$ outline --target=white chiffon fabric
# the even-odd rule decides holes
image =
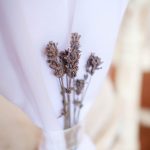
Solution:
[[[81,36],[81,50],[82,52],[78,77],[83,77],[83,68],[87,59],[91,52],[93,52],[103,59],[103,69],[97,72],[92,79],[91,86],[85,98],[83,110],[82,109],[80,120],[81,122],[86,115],[90,107],[100,90],[102,83],[110,65],[117,36],[123,15],[127,4],[127,0],[79,0],[25,0],[0,0],[0,76],[0,94],[2,95],[22,109],[33,121],[38,126],[42,128],[45,135],[45,141],[41,149],[46,150],[56,150],[61,149],[56,147],[57,139],[52,145],[52,140],[51,135],[53,131],[59,134],[55,137],[62,137],[60,143],[64,144],[63,118],[58,119],[62,105],[57,79],[51,74],[45,61],[44,48],[49,41],[58,42],[58,46],[60,50],[63,50],[69,46],[69,40],[71,32],[78,32]],[[87,149],[90,150],[94,149],[94,146],[87,135],[85,135],[79,147],[79,150]]]

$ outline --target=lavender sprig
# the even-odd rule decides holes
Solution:
[[[84,79],[76,79],[78,70],[79,68],[79,61],[81,53],[80,49],[79,51],[80,46],[80,42],[79,41],[81,36],[77,33],[72,33],[70,43],[70,47],[67,49],[63,51],[59,52],[57,46],[57,44],[53,42],[49,42],[46,48],[47,62],[48,63],[50,68],[52,69],[54,74],[59,80],[61,91],[63,108],[62,109],[60,117],[63,116],[64,118],[64,129],[69,128],[77,123],[78,123],[81,109],[83,106],[83,101],[88,88],[90,83],[91,77],[94,75],[95,71],[102,68],[101,65],[103,63],[100,58],[92,53],[87,60],[85,69],[86,73],[83,78]],[[71,111],[74,110],[72,115]],[[87,80],[89,82],[86,84]]]

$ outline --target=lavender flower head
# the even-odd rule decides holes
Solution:
[[[84,88],[85,84],[85,80],[79,79],[81,80],[77,79],[75,84],[76,86],[76,91],[77,95],[81,94]]]
[[[57,44],[53,42],[49,42],[46,48],[47,60],[48,63],[50,68],[53,69],[54,73],[55,76],[59,78],[61,78],[64,74],[64,70],[62,64],[59,62],[58,57],[58,51]]]
[[[66,50],[59,53],[61,54],[59,56],[60,60],[62,63],[64,67],[65,72],[67,75],[68,76],[71,78],[72,78],[76,77],[78,69],[79,60],[80,56],[80,52],[79,48],[80,44],[79,43],[80,35],[76,34],[78,33],[73,33],[71,37],[70,46],[71,47]]]
[[[89,58],[86,65],[86,71],[91,75],[93,75],[94,74],[96,70],[103,68],[99,66],[103,63],[101,60],[102,59],[97,56],[93,56],[95,55],[92,53]]]

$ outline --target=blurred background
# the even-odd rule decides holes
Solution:
[[[135,125],[137,129],[137,139],[139,143],[139,149],[144,150],[150,150],[150,0],[131,0],[128,7],[120,32],[120,34],[117,45],[111,74],[112,80],[115,86],[119,87],[119,92],[123,98],[127,106],[128,111],[126,111],[129,121],[135,122]],[[129,126],[131,133],[136,129],[131,129],[134,126]]]
[[[93,119],[89,121],[87,120],[88,125],[87,130],[93,138],[93,140],[97,145],[98,150],[110,149],[125,150],[150,150],[150,0],[130,0],[129,4],[126,11],[121,27],[117,43],[112,65],[107,78],[105,82],[102,90],[101,99],[108,101],[107,105],[113,98],[115,103],[117,101],[116,105],[121,102],[119,106],[122,110],[118,113],[122,115],[122,120],[119,122],[123,122],[122,125],[120,137],[115,138],[112,143],[107,141],[111,138],[110,130],[108,135],[102,138],[101,136],[104,131],[104,128],[101,132],[100,129],[101,124],[98,119],[100,120],[101,113],[102,113],[107,117],[105,112],[100,112],[101,107],[101,103],[97,100],[93,107],[93,114],[95,113],[95,117],[88,115]],[[95,111],[97,107],[99,107],[99,111],[96,112]],[[103,145],[112,145],[107,148]],[[107,132],[108,132],[109,128],[106,128]],[[91,130],[91,126],[94,128]],[[99,114],[99,116],[96,115]]]
[[[110,75],[114,86],[118,89],[116,93],[120,95],[126,107],[126,119],[128,119],[128,125],[129,125],[128,129],[135,130],[138,128],[137,133],[137,140],[139,140],[139,148],[142,150],[150,150],[150,0],[131,0],[124,18],[120,32],[117,45],[113,63]],[[132,124],[129,122],[133,122]],[[127,135],[130,136],[130,134]],[[135,121],[135,126],[134,124]]]

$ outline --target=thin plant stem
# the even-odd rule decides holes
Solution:
[[[70,123],[72,127],[72,110],[71,112],[72,108],[72,100],[71,96],[72,92],[72,78],[69,78],[69,84],[70,94],[69,92],[70,100]]]
[[[75,90],[74,88],[73,91],[73,102],[74,106],[73,117],[73,124],[75,124],[75,120],[76,108],[75,99],[76,101],[75,94]],[[73,87],[75,88],[75,78],[73,78]]]
[[[62,92],[63,100],[63,108],[65,112],[64,113],[64,127],[65,129],[68,128],[68,121],[66,116],[67,116],[66,112],[67,114],[67,103],[64,89],[65,88],[64,85],[63,78],[59,78],[59,80]]]
[[[70,110],[71,104],[70,98],[70,94],[67,92],[67,93],[68,107],[67,106],[68,110],[68,116],[67,114],[68,118],[68,122],[70,128],[71,126],[71,114]],[[70,89],[69,85],[68,76],[66,75],[67,89]]]
[[[87,86],[84,93],[83,94],[80,101],[81,103],[82,104],[88,89],[91,82],[91,78],[92,76],[90,74],[90,78]],[[78,123],[79,119],[81,108],[79,108],[77,115],[77,121]]]
[[[84,99],[87,91],[91,82],[92,76],[90,75],[88,84],[86,88],[84,93],[83,94],[81,100],[82,103]]]
[[[75,124],[79,123],[78,122],[77,115],[77,109],[78,111],[77,107],[78,108],[76,105],[75,112]],[[79,97],[78,94],[76,100],[79,101]]]

